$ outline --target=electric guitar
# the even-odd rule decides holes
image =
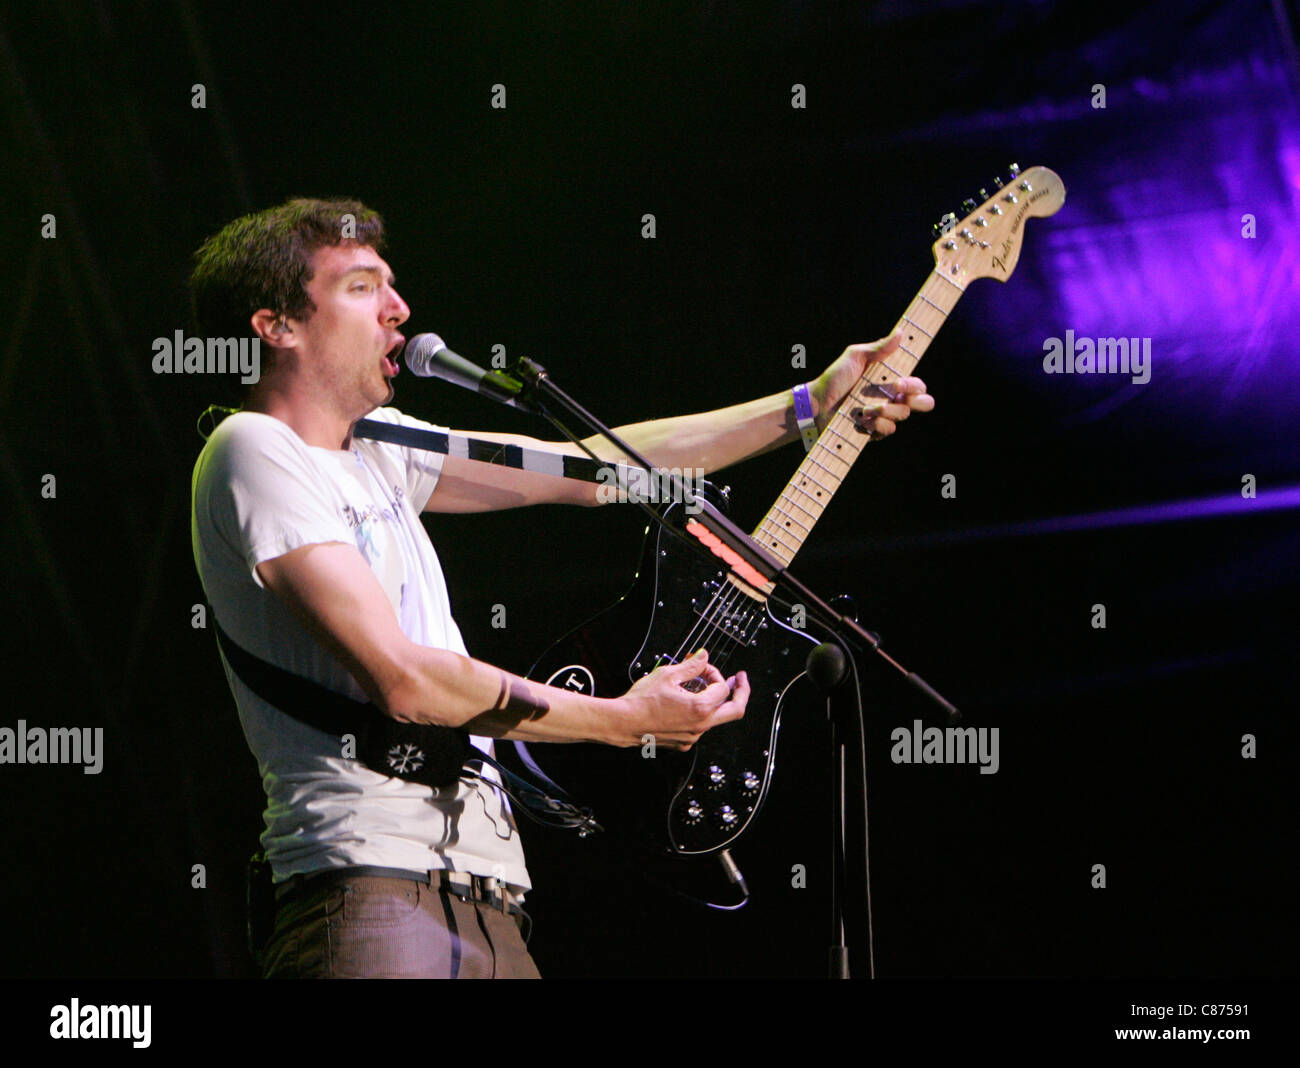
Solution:
[[[660,664],[678,662],[702,647],[724,676],[747,670],[752,690],[743,719],[710,730],[686,753],[656,747],[649,736],[643,746],[624,749],[589,744],[530,746],[515,742],[519,755],[593,810],[599,825],[669,854],[698,857],[728,848],[754,823],[771,787],[781,718],[810,650],[820,640],[807,632],[800,607],[784,603],[771,586],[753,588],[655,525],[647,537],[635,584],[619,602],[553,645],[530,670],[528,678],[594,696],[617,696]],[[1048,168],[1035,167],[1022,173],[1013,164],[1009,179],[961,218],[946,215],[933,248],[935,266],[895,328],[903,343],[885,362],[870,363],[751,537],[785,565],[793,559],[870,439],[858,418],[893,380],[910,375],[972,279],[988,277],[1006,281],[1018,262],[1026,218],[1052,216],[1065,202],[1062,180]],[[682,526],[684,506],[678,502],[665,508],[666,518]],[[725,505],[711,487],[707,492],[714,505]]]

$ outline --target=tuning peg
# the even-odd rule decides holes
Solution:
[[[955,226],[957,219],[955,213],[950,212],[942,216],[940,220],[933,226],[932,231],[936,237],[941,236],[947,233]]]
[[[995,192],[1000,191],[1006,183],[1006,180],[996,176],[993,180],[993,184],[995,187]]]
[[[979,201],[982,203],[988,199],[988,195],[985,188],[980,188],[978,192]]]
[[[964,200],[962,204],[963,210],[965,214],[969,214],[974,211],[977,206],[975,200],[969,199]]]
[[[1021,169],[1018,164],[1013,162],[1009,167],[1010,180],[1019,176]]]

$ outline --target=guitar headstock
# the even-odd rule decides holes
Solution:
[[[1011,164],[1009,179],[997,183],[998,189],[990,196],[980,189],[981,205],[970,199],[963,204],[965,216],[959,220],[950,212],[935,228],[939,237],[932,247],[937,270],[963,286],[972,278],[989,277],[1004,281],[1011,276],[1018,262],[1024,230],[1023,222],[1028,217],[1046,217],[1055,214],[1064,203],[1065,189],[1060,177],[1048,168],[1037,166],[1021,173],[1017,165]]]

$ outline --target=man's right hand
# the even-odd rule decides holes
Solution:
[[[742,718],[750,692],[749,682],[745,671],[726,679],[718,669],[707,661],[707,652],[701,649],[697,654],[679,664],[664,665],[637,681],[620,700],[627,710],[636,736],[629,744],[642,744],[645,735],[651,735],[657,744],[673,749],[688,750],[708,729]],[[704,684],[687,687],[696,678]]]
[[[589,741],[628,747],[641,744],[648,733],[668,748],[687,749],[709,728],[742,717],[750,686],[743,672],[728,680],[702,656],[660,668],[638,681],[623,697],[594,698],[519,678],[491,665],[451,651],[416,645],[401,631],[394,608],[374,574],[354,544],[320,543],[301,547],[258,565],[258,574],[269,589],[299,615],[307,629],[348,669],[374,704],[397,721],[462,727],[474,734],[536,742]],[[698,677],[707,685],[695,692],[682,685]]]

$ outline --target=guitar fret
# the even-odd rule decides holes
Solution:
[[[791,499],[792,503],[807,515],[811,517],[814,523],[820,518],[819,513],[815,513],[804,507],[798,502]],[[787,489],[782,491],[781,497],[786,497],[790,491],[788,486]],[[811,526],[805,529],[811,530]]]
[[[806,462],[810,462],[820,467],[838,481],[842,479],[841,475],[825,465],[816,460],[814,453],[810,453],[807,458]]]
[[[957,291],[955,295],[949,294],[952,298],[952,306],[954,306],[964,291],[960,285],[952,281],[936,269],[931,272],[932,277],[936,277],[950,283]],[[926,283],[922,285],[921,291],[928,291],[933,294],[934,292],[932,278],[927,278]]]
[[[962,291],[958,288],[955,293],[952,289],[941,289],[931,284],[923,285],[918,295],[921,299],[938,309],[946,317],[960,298]]]
[[[786,524],[793,523],[797,525],[807,533],[811,528],[802,523],[792,515],[781,511],[774,506],[773,511],[784,517]],[[771,511],[764,519],[764,523],[774,522]]]
[[[923,297],[923,294],[918,293],[917,297],[909,308],[906,317],[916,323],[929,322],[929,317],[937,318],[937,322],[933,324],[936,328],[933,335],[946,319],[946,313],[938,304]],[[926,308],[924,303],[919,302],[924,301],[932,306],[933,310]]]
[[[786,494],[786,499],[793,503],[803,512],[809,517],[810,521],[806,528],[810,532],[812,527],[820,518],[821,510],[814,511],[800,503],[794,500],[792,496]]]
[[[791,492],[801,494],[810,504],[819,510],[814,514],[808,507],[803,509],[811,515],[815,515],[816,518],[820,518],[821,512],[823,505],[820,500],[799,487],[791,487]]]
[[[854,438],[835,430],[836,435],[857,449],[857,455],[861,455],[861,450],[868,444],[870,439]],[[844,410],[838,413],[836,418],[842,420],[845,425],[854,429],[858,434],[856,423]],[[855,394],[851,398],[858,404],[865,405],[869,403],[869,399]],[[850,464],[857,459],[856,455],[850,460],[844,460]]]
[[[826,432],[833,434],[851,445],[856,447],[858,443],[852,439],[838,432],[838,430],[834,429],[834,421],[827,425]]]
[[[852,451],[851,455],[845,456],[842,450],[837,451],[837,456],[850,470],[860,454],[863,445],[835,429],[831,422],[824,433],[831,434],[845,442]]]
[[[818,447],[813,450],[810,456],[819,456],[827,463],[839,463],[845,468],[844,472],[834,475],[838,479],[843,478],[852,465],[852,460],[844,456],[842,448],[832,444],[828,435],[825,441],[819,441]],[[834,471],[833,467],[826,469]]]
[[[915,327],[923,334],[925,334],[927,338],[933,338],[934,334],[931,334],[910,318],[905,316],[903,321],[904,321]]]
[[[964,287],[960,285],[944,274],[942,273],[936,268],[932,273],[936,276],[942,279],[959,290],[964,293]]]
[[[809,472],[803,470],[802,475],[803,481],[810,481],[824,491],[828,493],[833,493],[834,490],[820,482]]]
[[[796,552],[801,544],[801,540],[796,540],[793,546],[786,544],[780,544],[773,540],[768,547],[773,548],[781,548],[792,549]],[[770,539],[774,535],[781,539],[785,536],[785,532],[779,528],[773,528],[765,533],[763,536]],[[793,551],[790,557],[793,558]]]

